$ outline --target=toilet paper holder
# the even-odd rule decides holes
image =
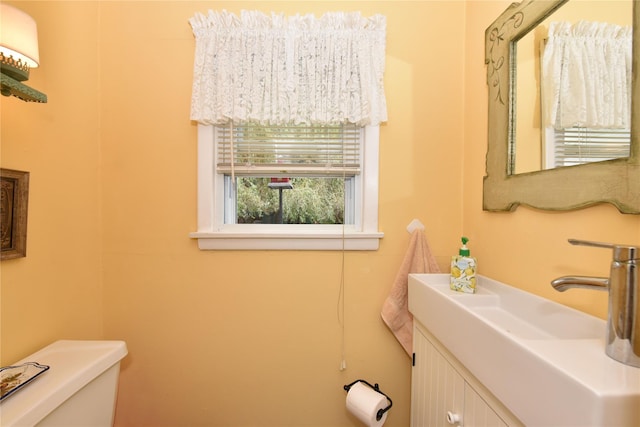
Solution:
[[[349,384],[344,385],[344,389],[348,392],[351,387],[356,383],[361,382],[365,384],[376,391],[384,396],[388,400],[389,404],[388,406],[384,408],[377,411],[376,418],[377,421],[380,421],[385,412],[387,412],[392,406],[392,401],[389,396],[384,393],[379,389],[379,385],[376,383],[373,385],[366,381],[361,379],[358,379]]]

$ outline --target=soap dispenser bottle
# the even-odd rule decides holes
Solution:
[[[475,293],[476,289],[476,272],[477,262],[475,258],[470,256],[470,251],[465,244],[470,240],[466,237],[461,237],[462,245],[457,256],[452,256],[451,267],[450,288],[455,291],[467,293]]]

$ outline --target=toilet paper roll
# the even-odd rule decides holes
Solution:
[[[384,413],[379,421],[376,418],[378,411],[388,406],[387,398],[362,382],[358,382],[351,386],[347,394],[346,401],[346,406],[349,412],[354,415],[368,427],[381,427],[386,420],[387,412]]]

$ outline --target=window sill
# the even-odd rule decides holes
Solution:
[[[332,231],[313,231],[309,230],[285,233],[273,230],[248,232],[243,230],[225,230],[213,232],[190,232],[190,237],[198,240],[198,246],[200,250],[339,250],[360,251],[377,250],[379,246],[379,240],[385,235],[380,232],[360,232],[346,231],[345,233]]]

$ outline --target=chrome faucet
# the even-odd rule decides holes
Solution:
[[[587,288],[601,290],[608,290],[609,295],[606,346],[606,354],[613,359],[630,366],[640,367],[640,289],[638,267],[640,263],[640,247],[636,246],[613,244],[569,239],[570,244],[613,249],[613,257],[609,278],[576,276],[565,276],[555,279],[551,283],[556,290],[561,291],[571,288]]]

